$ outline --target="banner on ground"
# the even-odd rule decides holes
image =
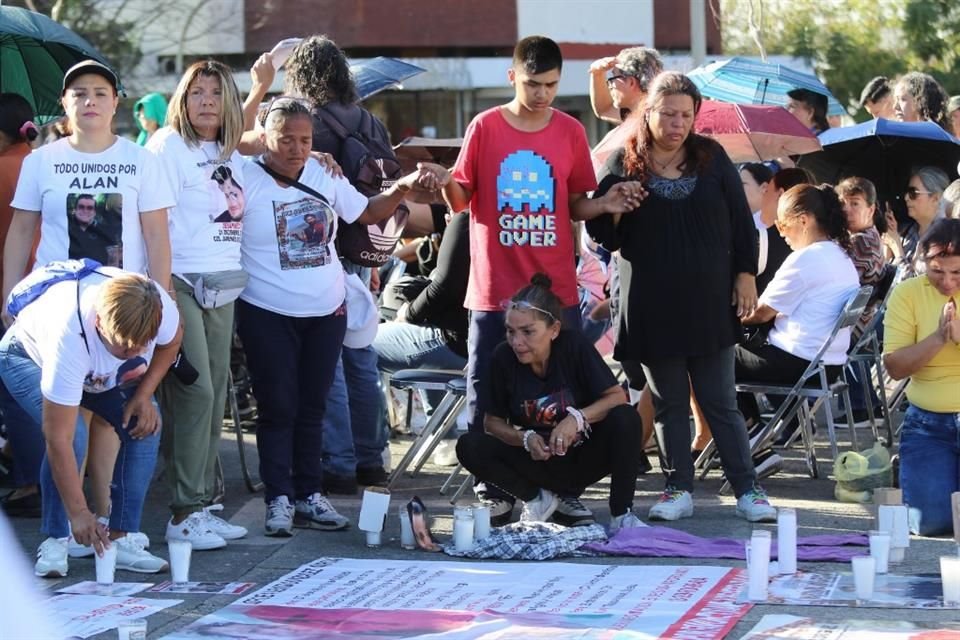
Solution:
[[[852,573],[805,573],[774,577],[769,584],[767,604],[802,606],[850,606],[888,608],[931,609],[960,609],[957,605],[944,606],[942,595],[942,586],[939,576],[917,575],[879,575],[875,576],[874,595],[869,601],[857,603]],[[739,601],[746,601],[746,591],[740,595]]]
[[[745,583],[745,573],[739,569],[697,566],[638,566],[555,563],[525,563],[421,562],[386,560],[320,559],[303,566],[229,606],[167,637],[171,639],[248,637],[344,638],[426,638],[442,632],[445,639],[517,640],[525,637],[609,638],[611,631],[623,631],[622,637],[666,637],[682,640],[712,640],[724,637],[751,606],[735,602]]]
[[[820,640],[954,640],[960,637],[960,622],[941,622],[919,623],[903,621],[865,620],[847,620],[835,622],[818,622],[813,619],[787,615],[767,615],[745,636],[743,640],[806,640],[812,638]]]
[[[55,613],[61,628],[65,629],[69,637],[78,637],[85,638],[117,628],[125,620],[144,618],[167,608],[180,604],[183,600],[161,600],[137,598],[133,597],[125,598],[94,595],[83,595],[61,594],[46,600],[47,609]]]

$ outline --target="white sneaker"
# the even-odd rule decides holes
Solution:
[[[622,515],[611,518],[608,528],[608,535],[611,537],[622,529],[647,527],[631,509]]]
[[[287,496],[279,496],[267,503],[266,511],[265,532],[267,536],[279,536],[287,537],[292,535],[294,508]]]
[[[35,575],[44,578],[62,578],[67,576],[68,570],[68,538],[61,539],[50,537],[40,544],[37,554],[38,559],[35,564]]]
[[[347,528],[350,523],[347,518],[338,513],[326,497],[319,493],[314,493],[305,500],[297,500],[295,504],[294,521],[294,527],[307,528],[323,530],[338,530]]]
[[[440,442],[434,450],[431,459],[433,463],[438,466],[456,466],[459,462],[456,452],[456,440],[445,439]]]
[[[71,535],[68,544],[68,554],[70,558],[84,558],[94,556],[95,552],[92,546],[79,544]],[[131,532],[126,535],[144,548],[150,548],[150,541],[148,535],[142,532]]]
[[[680,490],[674,487],[667,487],[661,495],[657,503],[652,506],[647,517],[651,520],[674,521],[683,518],[687,518],[693,516],[693,504],[691,492]]]
[[[71,558],[84,558],[93,556],[95,552],[92,546],[88,545],[82,545],[76,542],[75,538],[71,535],[68,540],[68,556]]]
[[[169,569],[167,561],[153,555],[144,549],[132,536],[126,535],[111,542],[117,547],[116,569],[142,573],[157,573]]]
[[[751,522],[776,522],[777,518],[777,510],[770,505],[766,492],[760,486],[755,486],[737,499],[736,515],[744,518]]]
[[[550,491],[541,488],[537,498],[530,501],[524,502],[522,512],[520,518],[520,522],[546,522],[551,516],[557,508],[559,501],[558,497]]]
[[[165,538],[168,542],[172,540],[190,541],[193,549],[199,551],[217,549],[226,546],[226,540],[212,530],[202,512],[195,512],[188,515],[182,522],[174,524],[172,517],[167,523]]]
[[[247,535],[248,531],[245,527],[231,524],[225,520],[217,516],[213,515],[212,511],[223,511],[223,504],[215,504],[203,509],[201,515],[210,530],[225,540],[234,540],[242,538]]]

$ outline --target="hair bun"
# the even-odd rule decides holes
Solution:
[[[533,285],[545,288],[545,289],[550,290],[552,286],[552,281],[546,274],[538,272],[531,277],[530,282]]]

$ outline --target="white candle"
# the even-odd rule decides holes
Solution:
[[[147,630],[147,623],[146,619],[137,619],[133,620],[125,620],[120,623],[117,628],[118,636],[118,640],[146,640]]]
[[[797,570],[797,515],[795,510],[791,508],[778,508],[777,528],[778,558],[779,574],[794,574]]]
[[[482,503],[476,503],[472,506],[472,510],[474,521],[474,536],[476,540],[483,540],[489,537],[491,528],[490,510],[488,506]]]
[[[869,541],[870,555],[876,560],[876,574],[886,574],[889,569],[889,562],[891,537],[889,532],[875,530],[869,532]]]
[[[183,540],[168,540],[168,549],[172,581],[178,584],[187,583],[189,580],[190,561],[192,549],[192,545],[189,541]]]
[[[416,548],[416,544],[409,515],[405,505],[400,505],[399,510],[398,508],[401,532],[400,543],[402,548],[407,549],[412,549]]]
[[[870,556],[854,556],[851,561],[856,597],[859,605],[869,600],[873,597],[874,581],[876,570],[876,562],[874,558]]]
[[[454,519],[454,528],[453,532],[454,542],[454,546],[457,551],[467,551],[473,547],[474,535],[474,521],[472,517],[469,513],[457,513]]]
[[[109,547],[104,547],[102,555],[95,555],[95,562],[96,580],[99,585],[112,585],[114,580],[117,552],[116,544],[112,543]]]
[[[748,599],[752,601],[763,601],[767,599],[769,565],[771,544],[771,536],[769,531],[754,531],[750,543],[748,554]]]
[[[960,605],[960,557],[956,556],[940,556],[940,565],[943,593],[943,600],[945,605],[952,606],[956,606]]]

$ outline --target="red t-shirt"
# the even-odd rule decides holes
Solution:
[[[572,229],[568,200],[569,194],[592,191],[597,187],[583,125],[574,118],[554,109],[548,126],[536,132],[522,132],[509,124],[500,112],[499,106],[480,113],[468,126],[452,177],[472,192],[470,207],[470,233],[471,267],[465,307],[472,310],[496,311],[538,272],[546,273],[553,282],[553,290],[565,307],[578,304]]]

